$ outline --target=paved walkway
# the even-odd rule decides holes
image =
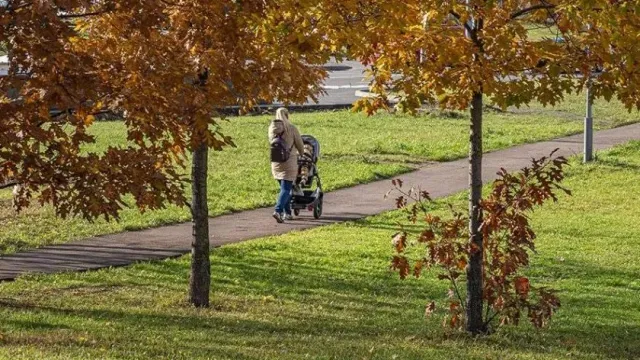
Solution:
[[[139,261],[176,257],[190,252],[191,223],[184,223],[175,225],[90,238],[66,244],[45,247],[35,250],[0,257],[0,280],[11,280],[24,273],[38,272],[49,273],[68,271],[81,271],[106,267],[127,265]],[[395,205],[391,199],[383,200],[383,195],[390,187],[390,180],[383,180],[325,194],[324,215],[320,220],[313,220],[309,213],[303,213],[301,218],[285,224],[278,224],[271,218],[272,208],[265,208],[212,218],[210,222],[211,244],[217,246],[329,224],[357,219],[394,209]],[[555,148],[559,148],[559,155],[569,156],[582,153],[582,134],[544,142],[520,146],[486,154],[484,158],[484,182],[492,181],[500,167],[513,171],[528,165],[531,158],[547,155]],[[428,165],[414,172],[400,176],[406,184],[419,185],[434,197],[443,197],[467,189],[468,173],[466,158],[457,161]],[[640,123],[615,129],[597,132],[594,137],[596,150],[604,149],[636,139],[640,140]]]

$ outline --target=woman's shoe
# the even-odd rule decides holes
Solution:
[[[277,212],[274,212],[272,216],[278,223],[284,223],[284,220],[281,214]]]
[[[289,221],[294,220],[294,218],[292,214],[285,214],[283,218],[284,218],[285,221]]]

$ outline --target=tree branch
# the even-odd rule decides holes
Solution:
[[[489,311],[489,307],[487,307],[487,312],[486,317],[488,317],[484,323],[484,327],[488,327],[493,320],[501,313],[499,312],[495,312],[489,317],[488,318]]]
[[[18,10],[24,8],[31,6],[34,3],[32,2],[26,2],[28,3],[21,4],[14,7],[9,7],[8,5],[8,9],[12,11]]]
[[[18,185],[18,182],[14,180],[8,180],[7,182],[3,183],[0,184],[0,189],[3,189],[15,186],[16,185]]]
[[[102,11],[98,11],[87,13],[75,14],[71,14],[59,15],[58,17],[62,19],[67,19],[78,18],[94,16],[100,15],[106,13],[106,12],[107,11],[103,10]]]
[[[453,16],[458,20],[458,23],[462,24],[464,27],[470,34],[473,33],[473,30],[466,21],[464,24],[461,22],[461,18],[459,14],[458,14],[452,10],[449,13]]]
[[[460,304],[464,311],[466,312],[465,302],[461,295],[456,282],[453,278],[451,274],[451,272],[449,269],[450,278],[452,285],[453,285],[456,296],[460,302]]]
[[[465,22],[463,25],[467,32],[468,32],[471,39],[479,48],[482,48],[482,43],[478,40],[476,29],[471,28],[468,23],[469,22]],[[460,15],[455,12],[451,10],[449,13],[457,19],[460,24],[461,22],[462,24]]]
[[[546,3],[543,3],[535,5],[522,9],[511,14],[511,19],[516,19],[520,17],[528,14],[535,11],[544,9],[548,10],[552,9],[556,7],[556,5]]]

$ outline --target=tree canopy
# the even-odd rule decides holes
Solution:
[[[401,98],[400,108],[411,113],[427,103],[448,109],[470,110],[470,157],[469,240],[471,247],[467,269],[467,329],[474,333],[482,332],[483,319],[482,266],[483,262],[482,205],[482,112],[485,101],[502,108],[538,101],[544,105],[556,105],[566,93],[580,91],[588,84],[594,97],[609,100],[615,96],[630,109],[640,107],[640,48],[636,47],[640,25],[640,1],[606,0],[407,0],[400,2],[384,0],[149,0],[137,1],[93,0],[5,0],[0,3],[0,41],[9,53],[10,74],[0,80],[0,184],[16,182],[15,203],[19,210],[34,200],[52,204],[59,216],[117,217],[129,193],[141,210],[158,208],[167,203],[185,204],[183,170],[189,150],[199,150],[200,168],[206,165],[206,148],[220,149],[233,143],[219,128],[220,109],[234,105],[245,111],[262,101],[303,102],[318,95],[326,72],[320,67],[332,53],[345,53],[370,66],[372,89],[382,97],[360,101],[355,108],[370,113],[387,106],[385,97],[390,91]],[[112,146],[102,153],[87,152],[86,145],[96,141],[89,129],[100,111],[119,111],[127,128],[128,146]],[[554,36],[533,37],[532,28],[544,28]],[[207,219],[204,205],[200,223],[204,229]],[[200,184],[206,184],[206,171],[201,172]],[[203,247],[199,254],[207,258],[208,248]]]
[[[161,207],[166,203],[184,204],[184,177],[180,169],[185,163],[187,151],[203,141],[216,150],[233,142],[220,131],[217,122],[222,108],[234,106],[247,110],[261,101],[303,102],[321,91],[320,82],[327,73],[319,66],[328,60],[329,52],[310,45],[312,40],[323,41],[310,22],[290,26],[296,19],[294,2],[280,6],[259,0],[237,1],[51,1],[7,0],[0,8],[0,43],[6,44],[10,59],[10,74],[0,79],[0,112],[3,116],[0,126],[0,183],[14,181],[20,184],[15,199],[19,210],[34,200],[53,204],[59,216],[80,215],[90,219],[100,216],[115,217],[125,204],[125,194],[131,194],[137,206],[143,210]],[[105,111],[120,112],[127,127],[128,147],[111,146],[103,153],[86,152],[84,146],[96,141],[89,131],[96,114]]]
[[[391,93],[400,98],[399,109],[414,113],[426,104],[443,108],[470,111],[469,154],[469,252],[466,267],[467,294],[464,318],[466,329],[474,334],[488,331],[486,318],[490,307],[483,267],[488,259],[486,237],[482,230],[487,224],[483,219],[482,180],[482,122],[484,105],[486,101],[504,109],[511,106],[521,106],[536,101],[544,105],[554,105],[561,101],[566,93],[579,92],[588,85],[591,97],[611,100],[615,95],[628,109],[640,108],[640,67],[636,43],[640,28],[640,1],[573,0],[503,1],[479,0],[454,1],[408,0],[400,4],[382,0],[358,1],[357,14],[365,14],[362,21],[357,22],[359,31],[350,53],[369,65],[373,91],[381,96],[360,101],[355,108],[371,113],[387,106],[386,96]],[[550,36],[540,38],[532,35],[532,28],[544,28]]]
[[[468,109],[474,92],[481,92],[490,102],[502,108],[513,105],[518,106],[535,100],[546,105],[553,105],[561,101],[564,93],[580,91],[590,79],[594,97],[610,100],[614,95],[629,108],[640,107],[638,92],[638,49],[635,45],[640,25],[640,3],[633,1],[524,1],[520,0],[490,1],[479,0],[461,1],[404,1],[401,8],[388,2],[371,0],[368,4],[369,11],[376,14],[363,30],[360,42],[368,45],[355,48],[357,56],[375,68],[371,73],[375,91],[382,93],[392,91],[402,97],[401,106],[410,111],[426,102],[433,103],[445,108]],[[546,29],[544,37],[536,36],[532,29]],[[605,71],[598,76],[589,76],[596,67]],[[421,50],[423,55],[420,60],[416,53]]]

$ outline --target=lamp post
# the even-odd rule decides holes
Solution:
[[[584,146],[583,162],[585,163],[589,162],[593,160],[593,110],[592,112],[593,98],[591,89],[592,85],[592,71],[590,71],[588,80],[586,83],[586,114],[584,124],[584,131],[583,148]],[[587,23],[587,31],[591,31],[591,25]],[[589,51],[588,46],[586,50],[588,56]]]
[[[587,81],[586,94],[586,114],[584,122],[584,153],[583,162],[585,163],[589,162],[593,160],[593,112],[592,108],[593,102],[591,91],[591,80]]]

